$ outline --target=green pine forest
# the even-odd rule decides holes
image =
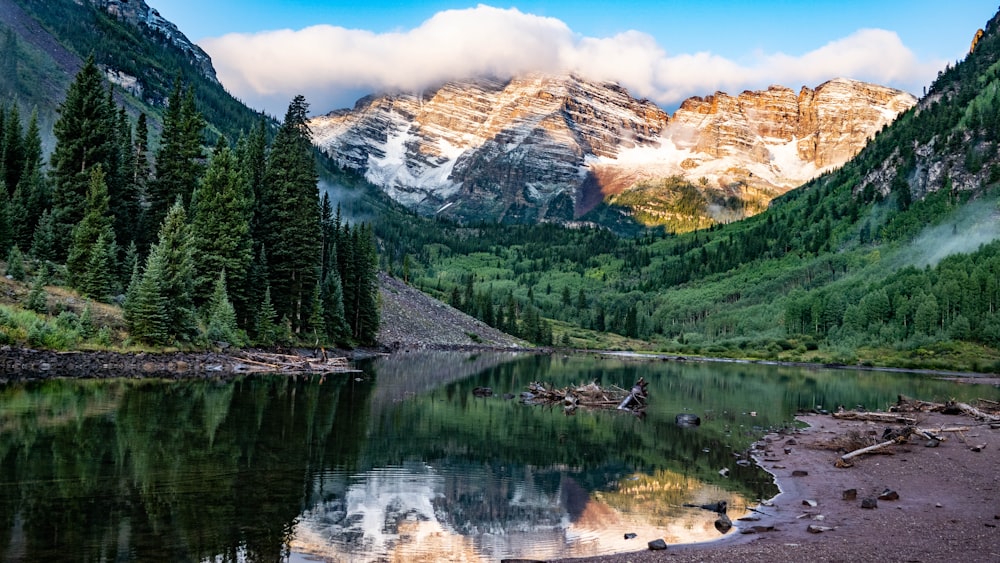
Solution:
[[[91,345],[202,348],[224,343],[228,346],[269,345],[353,346],[373,344],[378,328],[377,276],[378,260],[372,226],[343,220],[337,207],[319,194],[317,161],[307,125],[308,104],[300,95],[291,101],[283,122],[273,131],[265,118],[232,141],[219,134],[211,143],[192,88],[177,78],[168,100],[155,153],[150,152],[150,132],[144,113],[133,120],[118,103],[91,56],[69,87],[53,131],[56,143],[46,167],[36,112],[25,120],[15,103],[0,108],[0,255],[5,256],[7,276],[32,285],[23,307],[0,308],[0,338],[6,344],[24,341],[29,345],[57,349]],[[48,286],[69,286],[89,303],[83,310],[51,310],[45,293]],[[90,302],[119,304],[127,331],[125,337],[98,323]]]
[[[67,24],[46,1],[18,0],[20,4],[82,57],[90,60],[72,82],[49,131],[24,90],[51,71],[33,61],[40,56],[8,33],[2,39],[23,56],[0,88],[17,100],[0,106],[0,253],[7,275],[32,287],[19,306],[0,308],[0,340],[53,348],[122,345],[204,347],[220,341],[236,345],[289,343],[351,346],[374,343],[379,322],[376,273],[381,270],[504,331],[545,347],[620,348],[686,355],[999,372],[1000,368],[1000,242],[994,241],[1000,195],[1000,38],[995,17],[972,54],[941,72],[921,103],[878,134],[852,162],[774,200],[759,215],[726,224],[698,221],[686,234],[640,226],[609,201],[584,219],[592,226],[457,224],[410,214],[354,173],[338,169],[310,145],[305,99],[295,98],[281,123],[251,111],[203,78],[169,46],[155,46],[93,8],[81,7],[79,28]],[[93,61],[134,71],[157,94],[144,101],[108,88]],[[45,296],[57,285],[68,286],[95,305],[71,311],[50,307]],[[120,304],[128,330],[125,337],[98,321],[102,302]],[[338,202],[319,194],[319,179],[337,187]],[[927,181],[930,167],[942,165],[953,173]],[[107,48],[92,50],[98,30],[109,40]]]

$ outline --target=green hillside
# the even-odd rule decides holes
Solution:
[[[177,78],[192,87],[197,104],[213,134],[221,133],[232,139],[237,138],[241,131],[248,131],[261,119],[262,114],[249,108],[234,98],[215,80],[207,76],[191,57],[153,30],[117,19],[88,3],[71,0],[0,0],[0,46],[0,100],[6,103],[14,101],[26,114],[37,108],[43,131],[49,131],[55,120],[56,111],[74,77],[90,54],[102,69],[112,69],[137,79],[141,92],[128,92],[122,88],[116,89],[116,97],[132,116],[146,113],[152,130],[158,131],[166,101]]]
[[[1000,156],[997,151],[1000,77],[1000,35],[994,18],[973,54],[940,74],[921,103],[883,131],[853,161],[775,200],[766,212],[743,221],[676,236],[653,230],[626,240],[600,229],[568,229],[548,224],[536,227],[456,226],[411,217],[404,221],[383,217],[377,228],[385,243],[384,265],[419,287],[499,327],[539,342],[579,346],[604,345],[597,333],[609,332],[630,338],[634,347],[684,354],[1000,371],[1000,319],[998,315],[1000,252],[996,229]]]

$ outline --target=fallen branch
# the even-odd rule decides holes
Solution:
[[[867,421],[913,425],[917,422],[914,418],[902,416],[892,413],[859,412],[851,411],[837,412],[831,414],[836,419]]]
[[[958,432],[963,432],[968,431],[972,428],[969,426],[958,426],[956,427],[941,427],[934,429],[923,429],[922,431],[930,433]]]
[[[835,465],[838,467],[849,467],[850,465],[849,460],[853,458],[864,454],[873,452],[882,448],[895,444],[897,440],[890,440],[885,442],[855,450],[841,456]]]
[[[994,422],[1000,421],[1000,416],[993,415],[980,411],[980,410],[965,403],[955,403],[955,406],[962,412],[979,419]]]

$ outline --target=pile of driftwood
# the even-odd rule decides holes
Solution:
[[[577,408],[626,410],[636,413],[643,413],[647,404],[647,382],[641,377],[629,391],[613,384],[603,388],[595,382],[586,385],[555,388],[548,384],[534,382],[528,385],[528,391],[521,394],[524,403],[549,405],[562,404],[567,412],[574,412]]]
[[[966,403],[951,401],[944,403],[937,403],[918,400],[899,395],[896,405],[890,408],[890,413],[841,410],[832,414],[833,418],[903,425],[900,429],[886,428],[880,442],[856,449],[841,456],[834,464],[838,467],[851,467],[851,458],[870,453],[876,453],[893,444],[904,443],[914,438],[927,440],[926,445],[932,447],[945,440],[944,433],[960,433],[970,430],[970,426],[955,426],[935,428],[919,428],[917,418],[908,414],[927,412],[969,416],[983,423],[1000,426],[1000,403],[979,398],[978,407]]]
[[[1000,422],[1000,402],[983,399],[977,399],[977,407],[966,403],[951,401],[940,403],[923,401],[907,397],[903,395],[898,395],[897,404],[890,408],[890,412],[905,412],[909,413],[922,412],[940,412],[944,414],[956,415],[960,414],[970,416],[985,422]]]
[[[245,373],[282,373],[286,374],[311,373],[348,373],[360,371],[351,367],[346,357],[327,357],[325,351],[321,351],[318,357],[249,351],[241,351],[235,357],[244,364],[238,371]]]

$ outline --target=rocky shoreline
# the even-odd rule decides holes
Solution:
[[[843,420],[819,414],[798,417],[810,427],[787,434],[771,434],[761,441],[768,449],[758,450],[757,463],[773,475],[781,493],[759,506],[753,521],[737,521],[733,530],[715,542],[669,546],[663,551],[641,551],[600,557],[566,560],[593,563],[811,561],[898,561],[947,562],[963,560],[1000,561],[1000,425],[981,422],[966,416],[920,413],[918,423],[921,428],[966,428],[946,433],[947,438],[931,448],[922,440],[908,440],[879,453],[855,458],[853,467],[839,468],[834,465],[842,452],[836,451],[846,437],[884,433],[885,423]],[[875,508],[864,508],[865,499],[874,499]]]
[[[124,353],[103,351],[75,351],[61,352],[4,346],[0,351],[0,381],[49,378],[54,377],[81,378],[161,378],[177,379],[192,377],[214,377],[238,374],[247,371],[241,359],[230,354],[211,352]]]

